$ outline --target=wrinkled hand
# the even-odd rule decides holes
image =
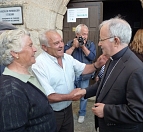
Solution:
[[[86,90],[84,89],[80,89],[77,93],[73,94],[76,96],[80,95],[83,96],[86,94]]]
[[[95,61],[95,65],[97,68],[101,68],[103,65],[107,64],[106,63],[109,58],[110,57],[108,57],[104,55],[100,55],[96,62]]]
[[[74,95],[74,99],[73,97],[74,102],[75,100],[79,100],[81,98],[86,94],[86,90],[85,89],[82,89],[78,90]]]
[[[80,88],[75,88],[77,89],[72,90],[69,94],[72,101],[76,101],[80,99],[81,97],[81,95],[77,95],[75,96],[76,93],[82,89]]]
[[[105,104],[101,103],[97,103],[93,105],[96,107],[92,107],[92,112],[97,116],[100,118],[103,118],[104,116],[104,112],[103,111]]]
[[[77,38],[74,38],[73,42],[73,46],[76,48],[80,47],[79,46],[79,43]]]

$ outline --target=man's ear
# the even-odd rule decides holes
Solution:
[[[119,37],[114,37],[115,45],[115,46],[119,46],[121,42],[120,41]]]
[[[42,44],[42,49],[45,51],[47,51],[47,46],[43,45]]]

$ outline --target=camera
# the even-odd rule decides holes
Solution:
[[[84,43],[84,40],[81,35],[78,39],[79,44],[81,47]]]

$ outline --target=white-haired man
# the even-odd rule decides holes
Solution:
[[[124,20],[118,17],[117,17],[104,21],[100,25],[100,37],[98,45],[102,48],[103,54],[108,56],[111,58],[107,62],[105,66],[104,74],[102,78],[100,83],[98,85],[98,82],[91,86],[85,89],[80,90],[76,95],[83,94],[85,99],[96,95],[96,101],[92,110],[95,115],[95,128],[99,127],[99,132],[143,132],[143,64],[135,54],[129,49],[128,45],[130,41],[132,32],[130,25]]]
[[[49,30],[40,35],[40,43],[43,50],[43,51],[36,59],[36,63],[32,65],[32,69],[41,84],[45,90],[50,103],[55,113],[57,124],[57,128],[58,132],[74,132],[74,126],[72,108],[72,100],[76,100],[80,98],[73,95],[81,89],[74,89],[74,82],[75,76],[79,76],[81,74],[86,74],[94,72],[96,70],[96,66],[98,68],[102,66],[108,60],[102,56],[97,60],[101,60],[91,64],[87,65],[78,61],[72,57],[72,56],[65,53],[64,52],[64,45],[62,37],[54,30]]]

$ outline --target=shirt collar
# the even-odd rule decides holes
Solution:
[[[122,57],[125,52],[128,48],[129,47],[126,47],[124,48],[120,51],[111,57],[109,58],[112,60],[117,60]]]
[[[6,67],[5,68],[5,69],[3,73],[3,75],[9,75],[19,79],[24,82],[26,83],[26,81],[27,83],[30,78],[34,78],[34,76],[32,75],[20,74],[11,70]]]

